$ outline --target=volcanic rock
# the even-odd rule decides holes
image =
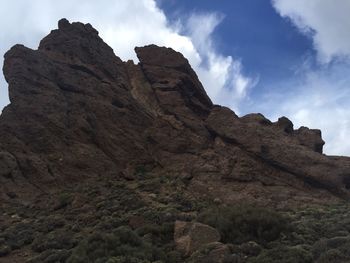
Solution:
[[[175,223],[174,238],[176,245],[177,249],[185,255],[189,256],[202,247],[211,243],[220,241],[220,235],[217,230],[207,225],[195,222],[193,223],[189,222],[177,221]]]
[[[10,198],[4,193],[13,192],[21,200],[63,189],[68,185],[101,178],[111,178],[136,180],[140,166],[143,172],[166,173],[176,177],[186,174],[189,179],[188,191],[195,195],[205,195],[220,199],[225,203],[243,199],[267,203],[300,202],[300,199],[318,201],[340,197],[349,198],[350,157],[328,157],[322,153],[323,142],[320,131],[303,128],[294,131],[292,122],[284,117],[273,123],[260,114],[255,114],[239,117],[230,109],[213,104],[188,61],[183,55],[169,48],[152,45],[134,49],[140,61],[137,65],[131,61],[123,62],[99,36],[97,31],[89,24],[72,23],[64,19],[59,21],[58,29],[54,30],[40,42],[38,50],[33,50],[17,44],[5,54],[3,71],[9,86],[10,104],[4,109],[0,119],[0,193],[3,200]]]
[[[229,246],[221,243],[219,242],[214,242],[205,245],[201,247],[198,251],[193,254],[190,259],[190,262],[197,263],[218,263],[233,262],[237,262],[231,254],[231,252]]]

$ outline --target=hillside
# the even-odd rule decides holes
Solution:
[[[350,182],[350,157],[324,156],[322,149],[324,144],[320,131],[304,127],[294,130],[292,122],[284,117],[273,123],[260,114],[250,114],[239,118],[231,109],[213,104],[186,58],[172,49],[153,45],[134,48],[140,63],[123,62],[101,38],[91,24],[71,23],[64,19],[58,22],[58,27],[42,40],[36,51],[17,44],[5,54],[3,71],[9,86],[10,104],[4,109],[0,119],[0,198],[1,202],[0,225],[0,262],[239,262],[312,262],[327,257],[328,241],[337,244],[332,247],[344,261],[320,261],[316,262],[347,262],[350,258],[345,252],[344,246],[350,243],[350,223],[347,219]],[[297,261],[288,261],[282,258],[287,255]]]

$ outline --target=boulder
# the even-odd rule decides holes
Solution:
[[[0,177],[11,178],[16,170],[18,170],[18,166],[15,157],[8,152],[0,151]]]
[[[234,263],[236,262],[232,257],[231,252],[229,246],[219,242],[215,242],[204,245],[193,254],[189,260],[189,262],[194,263],[225,263],[230,262]]]
[[[325,143],[323,140],[321,135],[321,131],[317,129],[310,129],[306,127],[302,126],[296,132],[300,144],[305,146],[316,152],[321,153],[323,152],[323,147]]]
[[[203,246],[211,243],[220,241],[220,235],[217,230],[207,225],[196,222],[175,221],[174,238],[176,245],[177,250],[182,252],[184,255],[188,256],[192,254],[196,251]]]
[[[293,133],[294,129],[293,130],[294,125],[293,124],[288,118],[284,116],[279,118],[276,124],[277,127],[286,133],[291,134]]]

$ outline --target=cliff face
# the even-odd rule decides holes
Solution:
[[[311,130],[304,127],[294,131],[292,122],[284,117],[273,123],[259,114],[251,114],[240,118],[230,109],[213,104],[188,62],[181,54],[171,49],[152,45],[135,49],[140,62],[137,66],[132,61],[124,62],[114,54],[112,49],[98,36],[98,32],[89,24],[71,23],[64,19],[59,22],[59,27],[41,41],[37,51],[18,45],[6,53],[3,71],[8,84],[11,104],[5,108],[0,118],[0,193],[3,200],[11,198],[30,198],[88,180],[97,181],[101,178],[110,178],[134,180],[138,170],[152,173],[167,174],[188,180],[188,191],[194,195],[216,197],[227,203],[243,199],[265,203],[296,203],[307,200],[320,201],[337,197],[349,198],[350,181],[350,158],[340,157],[329,157],[322,154],[323,141],[319,130]]]

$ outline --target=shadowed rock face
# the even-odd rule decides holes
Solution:
[[[119,178],[133,179],[135,169],[141,166],[148,171],[168,173],[190,179],[189,190],[198,195],[212,195],[228,202],[248,198],[260,202],[288,202],[304,200],[318,200],[330,198],[334,195],[348,198],[350,185],[350,157],[328,157],[322,154],[323,141],[319,130],[311,130],[304,127],[294,131],[292,122],[284,117],[273,123],[260,114],[251,114],[240,118],[230,109],[212,104],[197,76],[185,58],[179,53],[171,49],[153,45],[134,49],[141,63],[135,65],[132,61],[124,62],[118,58],[90,24],[71,23],[64,19],[59,22],[59,27],[42,40],[37,51],[17,44],[6,53],[3,71],[8,84],[11,104],[5,108],[0,118],[0,192],[2,198],[9,198],[8,192],[14,193],[20,198],[29,197],[63,188],[68,184],[109,176]]]

